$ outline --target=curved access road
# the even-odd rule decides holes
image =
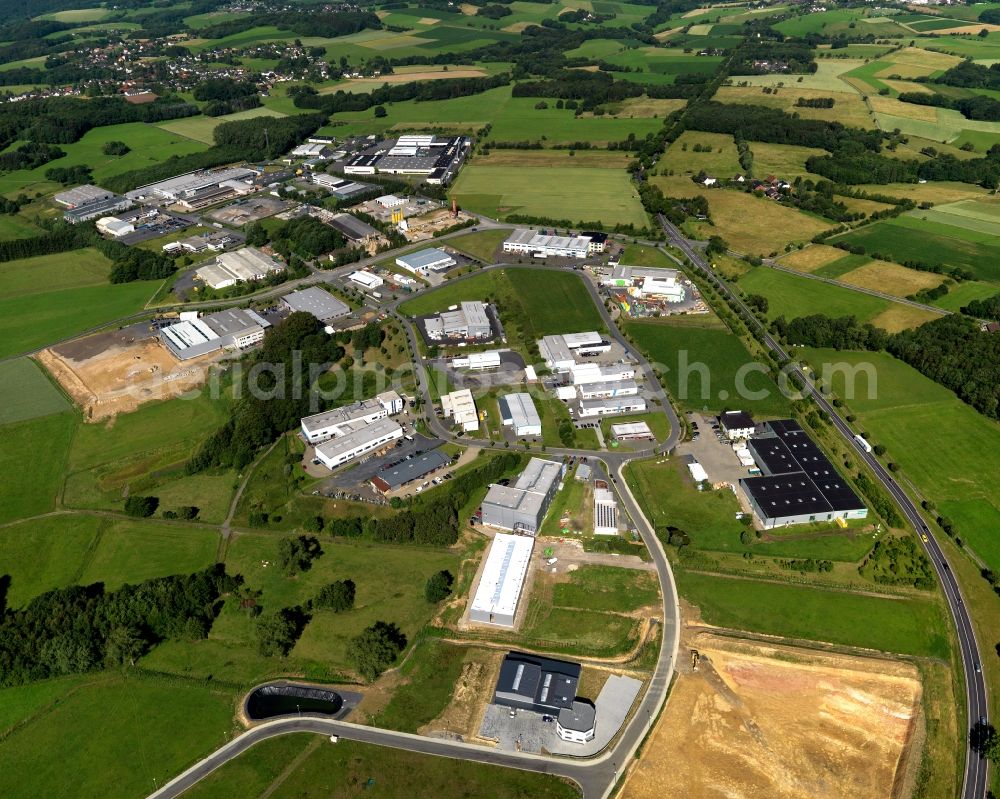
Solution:
[[[680,437],[681,423],[648,362],[630,347],[616,327],[593,283],[581,276],[612,337],[634,355],[646,378],[647,387],[657,395],[672,430],[667,440],[655,448],[622,453],[565,448],[548,448],[543,455],[586,457],[601,461],[619,490],[620,501],[633,520],[653,560],[660,584],[663,608],[660,652],[647,688],[633,712],[612,744],[602,754],[588,759],[512,752],[454,740],[427,737],[307,715],[286,717],[265,722],[245,732],[151,794],[149,799],[174,799],[201,780],[260,741],[290,733],[310,732],[430,755],[453,758],[559,776],[578,784],[584,799],[606,799],[615,789],[621,770],[631,761],[665,704],[679,649],[680,611],[675,581],[662,545],[627,484],[624,467],[632,460],[672,450]],[[426,370],[421,361],[413,324],[396,310],[402,299],[388,306],[407,332],[430,430],[440,438],[462,444],[490,444],[467,436],[457,437],[441,423],[434,413]],[[557,267],[540,267],[499,264],[483,269],[526,268],[566,271]],[[485,270],[479,270],[448,282],[462,281]]]
[[[813,384],[810,379],[744,303],[739,294],[706,263],[703,253],[684,237],[682,233],[661,215],[659,219],[672,245],[684,253],[697,270],[709,278],[726,297],[736,303],[748,325],[758,331],[764,344],[779,358],[790,362],[792,371],[806,387],[807,392],[828,415],[835,428],[858,457],[865,462],[902,511],[906,518],[921,535],[922,544],[934,567],[955,626],[965,684],[969,728],[988,716],[988,694],[980,665],[981,659],[971,619],[957,582],[943,552],[918,508],[894,478],[875,456],[864,449],[854,437],[855,433],[833,405]],[[971,735],[967,741],[961,799],[983,799],[988,792],[988,762],[971,746]]]

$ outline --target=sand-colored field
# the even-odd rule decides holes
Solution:
[[[893,263],[878,260],[874,260],[840,276],[840,281],[862,288],[875,290],[901,297],[906,297],[925,289],[936,288],[943,280],[943,276],[934,273],[915,270]]]
[[[668,796],[689,799],[844,799],[884,799],[899,796],[909,770],[914,731],[919,725],[921,686],[918,670],[909,664],[814,652],[790,647],[767,646],[702,634],[681,652],[683,664],[660,722],[620,794],[623,799],[661,799]],[[692,647],[702,655],[697,672],[692,672],[689,660]]]
[[[482,77],[486,75],[484,71],[473,68],[460,68],[462,69],[436,70],[423,70],[411,72],[402,71],[394,74],[380,76],[376,79],[366,79],[370,82],[387,83],[402,83],[423,80]],[[350,85],[359,82],[363,82],[367,80],[362,78],[352,81]]]
[[[817,244],[808,246],[801,250],[794,251],[780,258],[779,263],[788,268],[807,273],[812,272],[845,256],[845,251],[828,245]]]
[[[916,47],[907,47],[899,51],[891,54],[888,58],[895,64],[908,64],[922,67],[926,70],[924,74],[929,74],[934,71],[948,69],[962,62],[963,58],[953,55],[924,49]],[[983,27],[991,27],[977,24],[975,28],[975,33]],[[937,31],[933,32],[939,35],[947,31]],[[992,26],[997,30],[999,26]]]
[[[896,80],[885,78],[881,78],[882,82],[891,89],[899,93],[910,92],[929,94],[933,94],[933,90],[923,83],[913,81],[901,80]]]
[[[951,28],[936,30],[933,32],[938,35],[953,34],[977,35],[981,30],[985,29],[992,32],[1000,30],[1000,25],[975,22],[977,23],[962,26],[958,26]]]
[[[932,320],[940,318],[941,314],[936,313],[911,306],[897,303],[893,303],[884,311],[869,320],[875,326],[884,329],[891,333],[914,328]]]
[[[418,24],[425,25],[433,25],[439,23],[441,19],[435,18],[427,17],[423,17],[418,20]]]
[[[805,177],[810,175],[806,168],[805,163],[807,159],[814,156],[821,157],[827,155],[826,150],[795,145],[772,144],[760,142],[752,142],[750,146],[754,158],[753,162],[755,175],[763,176],[772,175],[790,181],[797,177]]]
[[[176,397],[202,384],[212,363],[217,360],[217,354],[210,354],[181,363],[154,337],[127,345],[115,344],[78,361],[67,353],[51,349],[44,350],[36,356],[81,408],[87,421],[94,422],[132,411],[145,402]]]
[[[954,182],[942,182],[936,181],[923,184],[917,183],[866,184],[855,187],[860,191],[896,197],[913,199],[917,203],[928,201],[935,204],[948,203],[985,196],[989,193],[987,189],[969,184]]]
[[[613,106],[614,112],[608,115],[618,118],[662,118],[674,111],[684,107],[688,101],[681,99],[656,99],[642,97],[638,98],[631,98]],[[590,115],[583,115],[584,119]]]
[[[654,34],[654,38],[660,41],[667,39],[671,36],[683,30],[683,27],[676,27],[674,28],[670,28]]]
[[[733,250],[745,254],[766,256],[783,251],[787,244],[806,242],[818,233],[833,225],[777,202],[730,189],[706,189],[683,177],[656,177],[651,180],[668,196],[683,197],[702,195],[708,199],[713,226],[703,225],[702,233],[706,235],[716,234],[721,236]]]
[[[473,162],[479,166],[502,166],[535,167],[557,166],[601,168],[620,170],[626,168],[631,156],[624,152],[612,152],[600,150],[579,150],[571,157],[568,151],[562,150],[550,151],[542,150],[492,149],[487,156],[477,155]]]
[[[864,213],[869,215],[873,213],[891,208],[891,205],[871,200],[853,198],[842,196],[837,196],[837,201],[841,202],[851,211]]]
[[[723,86],[716,92],[714,99],[720,102],[749,104],[781,109],[788,113],[795,113],[804,118],[837,121],[849,126],[868,128],[873,126],[873,118],[862,97],[845,84],[841,86],[839,91],[803,88],[798,84],[794,83],[778,89],[773,94],[765,94],[760,86]],[[801,107],[795,106],[799,97],[805,99],[832,98],[835,102],[834,107],[829,109]]]
[[[932,106],[926,106],[904,102],[888,97],[873,95],[868,98],[874,112],[908,118],[930,123],[937,123],[938,119],[937,109]]]
[[[520,33],[529,27],[536,24],[536,23],[525,21],[519,21],[506,26],[502,30],[506,32],[515,33]]]

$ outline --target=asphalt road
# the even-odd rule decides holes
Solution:
[[[922,544],[933,565],[942,588],[956,630],[964,676],[969,728],[978,724],[980,719],[988,717],[988,695],[980,665],[981,659],[970,616],[952,571],[943,552],[918,508],[873,454],[866,452],[854,437],[855,433],[832,404],[815,387],[811,381],[796,364],[792,370],[806,387],[809,394],[825,412],[857,457],[865,462],[892,497],[908,520],[921,535]],[[779,358],[786,359],[790,357],[780,343],[774,339],[743,302],[738,293],[710,268],[701,252],[661,215],[660,221],[672,244],[684,253],[699,271],[710,277],[725,296],[735,301],[744,313],[745,320],[760,332],[765,345]],[[988,762],[972,747],[970,735],[966,748],[966,758],[961,799],[981,799],[986,796],[988,785]]]
[[[632,519],[650,553],[658,575],[663,603],[660,653],[647,688],[635,710],[612,745],[596,758],[581,759],[510,752],[452,740],[432,738],[315,717],[292,717],[268,721],[235,738],[150,795],[149,799],[172,799],[261,740],[295,732],[311,732],[421,753],[556,775],[572,780],[580,787],[584,799],[604,799],[612,794],[622,768],[631,761],[666,701],[679,646],[680,614],[676,586],[664,549],[626,483],[623,470],[629,461],[672,450],[680,437],[681,423],[647,361],[627,343],[619,332],[595,286],[580,274],[612,337],[635,356],[645,376],[647,388],[656,393],[671,430],[667,440],[655,448],[621,453],[563,448],[547,448],[545,455],[586,457],[601,460],[618,489],[619,500]],[[433,435],[461,444],[490,444],[468,436],[456,437],[435,415],[426,371],[419,357],[415,362],[426,421]],[[396,311],[402,299],[384,306],[403,324],[413,353],[418,353],[416,330],[409,320]],[[459,282],[487,270],[502,268],[548,269],[565,272],[565,268],[510,265],[494,265],[448,282]]]

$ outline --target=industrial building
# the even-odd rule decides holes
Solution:
[[[653,434],[649,426],[646,422],[630,422],[630,423],[611,424],[611,434],[614,439],[620,441],[652,439],[654,438]]]
[[[609,488],[597,487],[594,491],[594,535],[618,535],[617,502],[613,493]]]
[[[77,224],[104,216],[108,216],[131,207],[133,203],[126,197],[121,196],[100,187],[88,183],[53,195],[54,201],[65,208],[63,216],[64,220],[73,224]]]
[[[752,417],[749,413],[738,410],[733,411],[726,411],[719,415],[719,422],[722,430],[731,441],[734,440],[747,439],[754,435],[756,429],[756,425]]]
[[[311,176],[312,183],[327,190],[339,199],[347,199],[368,191],[374,187],[370,184],[362,183],[344,179],[343,177],[323,172],[314,172]]]
[[[513,627],[519,601],[529,566],[534,543],[534,538],[505,534],[496,534],[493,539],[482,570],[477,589],[469,608],[469,621],[479,623]]]
[[[602,354],[610,351],[611,344],[595,331],[558,335],[549,335],[538,341],[539,351],[547,367],[557,372],[565,372],[571,370],[577,363],[577,358]]]
[[[560,236],[540,234],[528,229],[515,230],[503,243],[503,252],[507,253],[524,254],[546,257],[557,257],[586,258],[590,251],[590,245],[591,239],[587,236]]]
[[[302,433],[307,443],[314,444],[343,434],[348,426],[358,422],[366,424],[400,413],[403,408],[403,400],[396,391],[386,391],[373,398],[361,400],[346,406],[332,409],[302,418],[300,424]]]
[[[533,457],[513,485],[507,486],[497,484],[491,485],[481,506],[483,524],[532,535],[537,534],[549,506],[558,489],[564,470],[563,464]]]
[[[428,338],[433,340],[450,339],[483,339],[490,338],[492,334],[492,326],[485,303],[477,301],[462,301],[459,307],[450,309],[436,316],[425,320],[424,325]]]
[[[742,478],[740,485],[757,518],[766,529],[807,522],[866,518],[868,509],[838,473],[827,457],[793,419],[765,422],[763,434],[749,439],[747,446],[763,476]]]
[[[320,287],[311,287],[290,293],[281,298],[281,303],[292,312],[304,312],[309,313],[322,322],[326,323],[349,314],[350,310],[349,306]]]
[[[473,432],[479,429],[479,420],[478,413],[472,393],[470,389],[463,389],[441,396],[442,411],[444,416],[453,418],[454,424],[466,432]]]
[[[571,708],[564,708],[560,710],[556,719],[556,733],[562,740],[573,743],[584,744],[594,739],[596,732],[596,707],[591,703],[585,700],[575,699]]]
[[[247,348],[261,341],[271,323],[251,310],[231,309],[213,313],[197,319],[182,321],[160,329],[159,334],[161,340],[178,360],[186,360],[219,350]]]
[[[396,265],[415,273],[425,276],[431,272],[438,272],[446,270],[458,264],[456,259],[442,249],[436,248],[430,248],[413,253],[396,257]]]
[[[590,239],[588,247],[589,252],[595,254],[604,253],[608,238],[608,234],[600,231],[581,231],[581,235]]]
[[[585,363],[581,364],[574,364],[570,369],[573,385],[580,386],[592,383],[620,382],[634,379],[636,375],[635,367],[630,364],[615,364],[606,366],[593,363]]]
[[[290,154],[294,158],[321,159],[325,159],[330,156],[331,150],[325,143],[305,143],[293,149]]]
[[[239,282],[246,282],[260,280],[273,273],[285,270],[284,265],[253,247],[245,247],[235,251],[220,254],[214,262],[198,268],[195,273],[198,278],[214,289],[223,289],[235,285]]]
[[[395,464],[381,468],[370,482],[375,489],[383,493],[387,493],[424,478],[450,465],[452,460],[438,448],[403,460]]]
[[[120,238],[135,232],[135,227],[132,222],[113,217],[104,217],[97,220],[96,225],[97,231],[103,235],[113,238]]]
[[[573,709],[581,673],[580,664],[524,653],[512,652],[504,657],[494,691],[493,704],[540,713],[558,714],[565,709]]]
[[[322,221],[342,234],[349,240],[353,242],[364,241],[381,236],[381,232],[367,223],[360,220],[350,214],[342,212],[321,217]]]
[[[579,395],[582,400],[599,399],[637,395],[639,391],[638,383],[634,380],[623,380],[621,381],[613,381],[588,383],[578,386]]]
[[[453,358],[450,363],[451,368],[456,369],[466,369],[475,371],[479,371],[501,367],[501,353],[497,350],[489,350],[483,352],[471,353]]]
[[[383,278],[366,271],[354,271],[347,278],[369,290],[373,290],[381,287],[384,283]]]
[[[140,187],[127,193],[127,198],[137,201],[177,203],[190,210],[194,210],[217,203],[235,196],[250,193],[255,190],[252,180],[258,174],[255,170],[242,167],[215,170],[197,171],[185,174],[166,180]]]
[[[541,436],[542,432],[540,418],[531,395],[526,392],[520,392],[501,396],[498,401],[502,425],[513,427],[516,436]]]
[[[337,435],[317,445],[314,450],[315,456],[328,468],[333,469],[364,454],[376,451],[393,441],[403,437],[403,428],[391,419],[381,418],[370,422],[359,420],[347,423],[341,426]]]
[[[348,175],[373,175],[377,173],[416,175],[424,176],[427,183],[442,185],[451,181],[463,162],[471,145],[471,139],[463,136],[442,138],[432,135],[403,135],[392,143],[384,142],[373,152],[369,150],[351,157],[344,166],[344,173]]]
[[[208,251],[220,252],[242,241],[231,233],[224,231],[214,230],[162,245],[162,250],[172,255],[183,252],[192,253],[198,253]]]
[[[663,268],[616,265],[610,274],[602,279],[601,284],[606,287],[624,289],[631,295],[643,299],[661,299],[667,302],[682,302],[686,295],[684,287],[680,282],[677,270]]]
[[[581,419],[624,414],[645,412],[647,407],[645,400],[641,397],[618,397],[603,399],[581,400],[579,406],[579,415]]]

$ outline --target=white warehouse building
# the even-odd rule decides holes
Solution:
[[[579,408],[579,418],[587,418],[645,412],[647,406],[645,400],[641,397],[619,397],[604,399],[581,400]]]
[[[196,270],[197,277],[214,289],[223,289],[241,282],[259,280],[273,273],[284,271],[284,265],[253,247],[245,247],[238,250],[220,254],[215,261]]]
[[[533,538],[500,533],[494,537],[484,564],[478,587],[469,609],[469,621],[477,623],[513,627],[517,609],[530,562],[534,544]]]
[[[382,418],[369,423],[362,420],[351,422],[342,426],[338,435],[315,446],[315,456],[328,468],[333,469],[358,457],[363,454],[377,450],[395,440],[402,438],[404,429],[392,419]]]
[[[403,408],[403,400],[396,391],[386,391],[371,399],[367,399],[302,418],[300,424],[303,436],[308,443],[315,444],[343,434],[349,426],[357,422],[369,424],[377,420],[400,413]]]
[[[529,229],[515,230],[503,243],[503,252],[522,254],[537,254],[547,257],[561,257],[586,258],[590,250],[591,238],[587,236],[560,236],[539,234]]]
[[[367,271],[354,271],[348,277],[348,279],[362,286],[367,289],[372,290],[376,289],[382,286],[384,282],[382,278]]]
[[[612,491],[606,488],[594,488],[594,535],[618,535],[617,501]]]
[[[474,398],[470,389],[463,389],[441,396],[442,411],[444,416],[453,418],[455,425],[461,427],[464,432],[473,432],[479,429],[479,418]]]
[[[457,260],[441,248],[430,248],[397,257],[395,261],[396,265],[417,274],[425,276],[431,271],[440,272],[456,265]]]
[[[502,423],[513,428],[516,436],[542,436],[541,421],[531,395],[526,392],[519,392],[505,395],[499,398],[498,404]]]

